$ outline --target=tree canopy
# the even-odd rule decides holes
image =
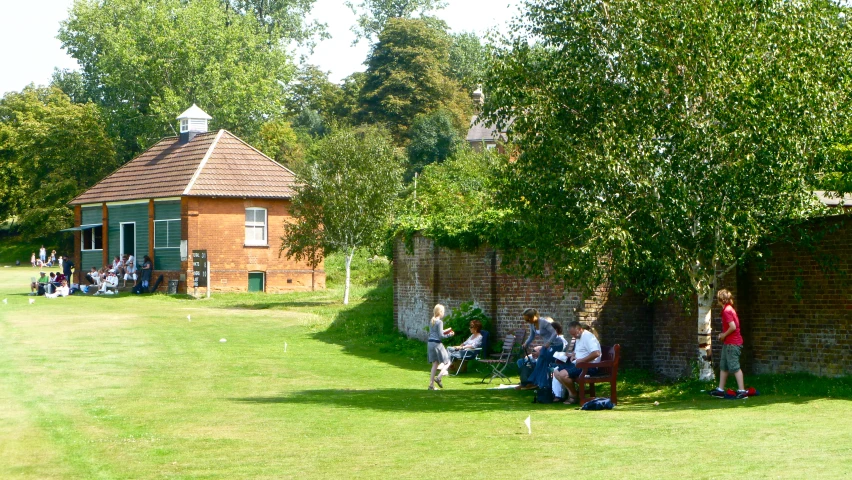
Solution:
[[[154,0],[147,2],[132,0],[112,0],[108,2],[76,0],[60,29],[59,38],[67,52],[80,63],[86,92],[102,107],[113,135],[119,139],[120,154],[125,161],[165,135],[175,135],[175,116],[195,102],[214,117],[215,124],[251,140],[267,115],[279,113],[283,106],[283,93],[295,70],[286,51],[286,40],[303,39],[308,33],[302,23],[302,14],[313,2],[308,0],[196,0],[189,2],[178,0]]]
[[[417,14],[422,19],[433,23],[437,23],[436,19],[429,17],[427,13],[444,8],[447,2],[443,0],[362,0],[357,5],[348,0],[345,4],[358,16],[356,25],[351,28],[356,35],[355,43],[362,38],[372,42],[385,27],[391,19],[404,18],[414,18]]]
[[[361,91],[361,121],[369,123],[384,123],[399,141],[403,139],[410,125],[418,115],[444,109],[452,112],[458,129],[466,127],[469,120],[468,115],[472,106],[469,96],[462,91],[460,85],[448,75],[450,39],[444,30],[438,29],[421,20],[401,19],[397,18],[388,21],[367,61],[367,68],[364,85]]]
[[[515,213],[503,236],[507,249],[517,253],[520,269],[590,289],[610,281],[617,289],[632,288],[654,298],[698,296],[702,306],[721,272],[727,271],[790,224],[810,216],[820,207],[811,193],[828,149],[847,128],[850,72],[848,10],[832,1],[797,2],[616,0],[603,3],[593,0],[531,0],[515,27],[515,36],[500,53],[490,76],[488,114],[496,121],[515,117],[511,135],[522,153],[509,172],[508,188],[500,197]]]
[[[0,194],[0,219],[16,216],[23,232],[35,235],[52,234],[73,224],[73,213],[66,203],[116,168],[118,164],[112,142],[106,131],[98,107],[91,103],[76,104],[58,88],[28,86],[21,92],[9,92],[0,101]]]
[[[356,248],[378,249],[386,239],[394,214],[398,195],[402,187],[402,158],[388,135],[376,127],[361,127],[357,129],[341,129],[317,141],[308,153],[301,177],[304,183],[298,187],[298,195],[293,199],[292,212],[295,221],[285,225],[281,248],[288,258],[307,261],[315,265],[328,253],[339,251],[344,253],[346,258],[346,283],[343,302],[348,304],[350,263]]]

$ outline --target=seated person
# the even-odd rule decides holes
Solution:
[[[481,348],[483,339],[481,334],[482,324],[479,320],[472,320],[469,325],[472,335],[459,346],[455,347],[449,347],[448,351],[451,357],[456,359],[469,358],[474,356],[471,351],[472,350]]]
[[[569,325],[569,333],[576,339],[575,343],[574,352],[569,356],[570,363],[558,368],[558,371],[554,373],[554,377],[569,391],[569,398],[563,403],[568,404],[577,403],[577,390],[575,386],[575,381],[582,373],[582,369],[577,367],[576,364],[589,362],[594,363],[600,362],[601,352],[601,346],[596,336],[584,326],[576,321],[572,321]],[[587,375],[597,375],[597,369],[595,368],[588,368]]]
[[[42,271],[39,278],[35,281],[31,283],[31,295],[44,295],[44,287],[50,280],[44,271]]]
[[[96,295],[99,294],[106,293],[110,289],[117,291],[119,279],[114,270],[111,269],[102,283]]]
[[[51,298],[66,297],[70,295],[70,289],[67,283],[64,279],[56,289],[55,293],[46,293],[45,296],[47,298]]]
[[[96,268],[97,267],[92,266],[90,272],[86,274],[86,279],[90,285],[100,285],[100,275]]]
[[[128,280],[132,280],[135,287],[137,279],[135,257],[132,255],[128,255],[126,261],[124,265],[125,271],[124,276],[123,274],[124,282],[123,286],[127,286],[126,284]]]
[[[122,260],[119,256],[115,256],[114,259],[113,263],[110,267],[116,274],[116,275],[120,277],[123,273],[123,269],[125,261]]]

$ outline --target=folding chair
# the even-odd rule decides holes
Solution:
[[[489,350],[489,346],[488,342],[489,338],[489,331],[481,331],[482,340],[480,348],[459,351],[462,353],[462,357],[452,357],[459,360],[460,360],[457,370],[452,376],[458,376],[466,360],[479,360],[486,357]]]
[[[505,370],[512,359],[514,343],[515,339],[513,335],[507,335],[504,339],[502,350],[497,359],[480,359],[479,362],[490,366],[492,370],[488,383],[490,384],[494,378],[499,378],[511,383],[509,377],[505,374]],[[485,379],[489,376],[487,373],[480,383],[485,383]]]

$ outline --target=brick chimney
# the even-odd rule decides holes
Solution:
[[[179,142],[183,144],[187,143],[199,133],[203,133],[208,131],[208,120],[213,118],[199,108],[197,105],[194,104],[177,118],[180,122],[180,133]]]

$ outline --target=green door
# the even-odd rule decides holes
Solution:
[[[248,292],[264,292],[264,272],[250,272],[248,275]]]

